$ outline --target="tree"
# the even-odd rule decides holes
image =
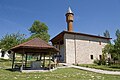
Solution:
[[[110,34],[108,30],[107,30],[103,33],[104,35],[104,37],[109,38],[110,38]],[[109,39],[109,43],[112,43],[110,41]]]
[[[50,37],[50,35],[48,33],[48,26],[44,23],[40,22],[39,20],[35,20],[31,27],[28,29],[30,31],[31,35],[29,39],[36,38],[37,37],[42,39],[46,41],[47,43],[49,41]]]
[[[106,53],[111,54],[111,58],[114,60],[114,64],[116,59],[117,60],[120,61],[120,30],[118,29],[117,28],[115,35],[116,33],[116,39],[114,40],[114,44],[110,43],[106,45],[103,49],[103,54],[108,54]],[[107,30],[105,33],[106,36],[106,32],[108,34]]]
[[[110,35],[108,30],[107,29],[104,33],[104,37],[109,38],[110,38]]]
[[[116,34],[117,39],[120,35],[120,30],[118,29],[117,29],[115,34]]]
[[[114,40],[115,46],[116,50],[117,48],[118,53],[120,53],[120,30],[118,29],[117,28],[115,35],[116,33],[116,39]]]
[[[110,38],[110,34],[108,30],[107,30],[103,33],[104,35],[104,37],[109,38]],[[109,42],[111,45],[110,39]]]
[[[16,33],[12,33],[14,34],[6,34],[5,37],[4,35],[0,41],[0,48],[4,51],[10,50],[11,48],[23,42],[24,42],[25,38],[24,39],[24,34]]]
[[[118,59],[120,60],[120,30],[118,28],[116,31],[116,37],[118,37],[114,40],[115,46],[114,44],[116,54],[118,55]]]
[[[114,49],[114,45],[112,44],[108,44],[104,46],[106,47],[103,48],[103,54],[107,54],[105,53],[111,54],[112,53]]]

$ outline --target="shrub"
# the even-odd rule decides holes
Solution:
[[[98,59],[96,59],[95,61],[94,59],[94,64],[100,65],[100,63]]]
[[[106,60],[105,59],[101,59],[101,60],[96,59],[95,61],[94,59],[94,63],[98,65],[106,65]]]

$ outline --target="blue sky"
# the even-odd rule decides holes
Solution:
[[[96,35],[103,35],[103,32],[107,29],[110,33],[112,38],[115,39],[115,34],[116,29],[120,29],[120,0],[0,0],[0,38],[6,34],[14,33],[18,32],[23,33],[27,35],[26,37],[28,37],[30,36],[30,32],[28,30],[31,26],[34,21],[35,20],[39,20],[42,22],[46,23],[46,24],[49,28],[49,34],[51,35],[51,39],[53,37],[62,31],[67,29],[67,26],[65,18],[65,13],[66,13],[69,5],[74,13],[74,24],[73,22],[74,30],[75,32],[79,32]]]

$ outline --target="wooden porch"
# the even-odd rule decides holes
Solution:
[[[44,41],[40,39],[36,38],[34,39],[33,39],[29,41],[26,42],[14,47],[11,49],[13,56],[12,65],[12,69],[16,69],[17,67],[20,71],[27,70],[49,70],[56,67],[56,63],[57,65],[56,61],[52,60],[52,56],[58,52],[59,52],[59,50],[45,42],[46,41]],[[17,62],[16,64],[15,61],[16,54],[21,54],[21,61],[19,66]],[[36,58],[37,59],[29,60],[28,61],[28,56],[35,56]],[[47,61],[47,65],[46,63]],[[29,67],[28,65],[29,63]]]

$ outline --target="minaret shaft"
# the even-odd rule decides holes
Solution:
[[[66,14],[66,18],[67,26],[67,30],[71,32],[73,31],[73,19],[74,15],[69,6],[68,12]]]
[[[72,32],[73,30],[73,22],[69,22],[68,21],[67,26],[68,31]]]

